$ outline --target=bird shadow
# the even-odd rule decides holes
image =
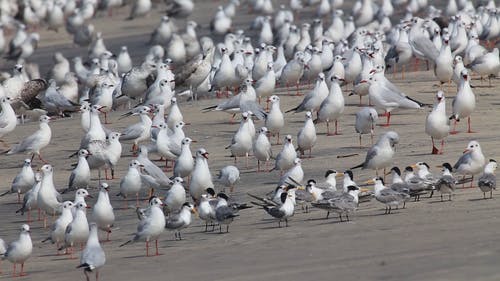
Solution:
[[[426,203],[429,204],[436,204],[441,203],[452,202],[454,201],[446,200],[442,200],[444,201],[438,200],[434,200],[436,201],[430,201]]]
[[[471,198],[473,199],[469,199],[467,200],[472,202],[477,201],[482,201],[491,200],[495,198],[485,198],[487,199],[481,198]]]

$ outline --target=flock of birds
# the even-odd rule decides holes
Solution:
[[[122,197],[127,210],[129,198],[135,199],[138,221],[136,233],[122,246],[141,241],[146,243],[146,256],[153,241],[158,256],[158,240],[165,229],[174,231],[176,239],[182,239],[181,230],[192,224],[194,213],[206,224],[205,230],[228,227],[242,210],[256,205],[285,226],[298,207],[313,207],[336,213],[341,221],[357,210],[360,203],[374,199],[385,205],[387,214],[414,198],[439,192],[450,200],[458,184],[476,183],[486,198],[496,187],[496,160],[486,160],[479,142],[472,140],[454,165],[443,163],[441,176],[431,174],[427,163],[419,162],[405,168],[391,167],[399,137],[397,131],[387,131],[373,141],[380,110],[388,118],[384,126],[389,127],[392,110],[417,109],[430,106],[408,96],[387,78],[386,69],[401,70],[403,79],[411,60],[427,62],[427,70],[432,70],[440,88],[425,124],[425,133],[431,137],[433,154],[443,154],[444,138],[456,133],[457,121],[468,119],[467,132],[471,132],[471,117],[476,105],[474,89],[470,84],[472,73],[484,78],[496,77],[500,70],[499,50],[494,47],[500,35],[500,14],[493,0],[476,5],[468,0],[448,0],[445,9],[438,9],[424,0],[358,0],[350,11],[341,0],[292,0],[276,8],[273,0],[249,0],[245,3],[255,16],[249,28],[236,30],[232,24],[237,15],[245,12],[239,0],[231,0],[218,8],[210,23],[210,35],[198,37],[199,24],[188,19],[197,5],[191,0],[168,0],[159,25],[151,33],[148,52],[140,63],[134,65],[126,45],[116,55],[107,49],[102,35],[92,23],[94,18],[131,3],[128,20],[150,15],[155,6],[164,9],[163,5],[146,0],[28,0],[18,1],[0,0],[0,54],[16,63],[11,72],[1,73],[0,102],[0,136],[6,154],[31,153],[5,194],[17,194],[21,206],[16,213],[27,214],[28,223],[32,221],[31,211],[43,212],[45,228],[48,216],[57,217],[45,238],[72,257],[77,247],[82,246],[80,265],[89,281],[89,272],[97,274],[106,260],[99,238],[98,230],[106,231],[107,241],[115,224],[115,214],[110,199],[110,187],[102,178],[114,180],[116,166],[123,161],[122,141],[131,141],[134,158],[128,161],[128,170],[120,179],[118,196]],[[343,172],[327,170],[324,182],[305,181],[300,159],[311,155],[318,138],[316,124],[325,122],[327,135],[339,135],[338,124],[346,108],[345,93],[368,98],[370,106],[363,107],[356,113],[355,128],[362,147],[362,135],[369,133],[373,142],[363,163]],[[240,124],[227,148],[236,163],[222,168],[216,178],[212,177],[208,163],[209,152],[201,147],[193,154],[190,146],[195,141],[185,135],[181,101],[226,96],[226,100],[205,108],[203,112],[222,111],[241,116]],[[51,155],[41,155],[52,139],[50,119],[74,115],[79,112],[83,136],[73,155],[77,161],[63,190],[56,190]],[[52,69],[41,69],[32,58],[41,37],[36,31],[40,27],[56,31],[65,29],[77,46],[88,46],[88,52],[69,61],[61,52],[54,52]],[[249,194],[251,202],[243,203],[230,196],[241,178],[236,159],[244,157],[248,169],[250,155],[257,159],[257,172],[280,171],[276,189],[263,196]],[[24,265],[33,250],[29,224],[23,224],[19,239],[9,244],[0,239],[0,255],[14,264],[13,276],[21,264],[19,275],[24,275]],[[276,95],[278,86],[287,87],[289,95],[300,94],[301,84],[314,84],[299,105],[283,113],[279,101],[288,95]],[[281,136],[287,112],[305,112],[305,121],[294,142],[291,135]],[[39,129],[13,146],[4,141],[28,118],[39,120]],[[108,128],[108,112],[126,110],[120,118],[138,117],[140,121],[118,132]],[[98,196],[88,218],[86,212],[93,169],[98,171]],[[359,185],[354,182],[353,169],[375,169],[377,177]],[[168,174],[148,157],[151,152],[164,159]],[[140,209],[139,194],[149,190],[149,206]],[[453,92],[452,113],[447,116],[445,92]],[[278,154],[272,151],[272,136],[284,144]],[[36,156],[43,164],[36,174],[31,168]],[[74,201],[63,201],[62,194],[75,193]],[[214,181],[230,190],[217,193]],[[343,177],[342,187],[337,189],[337,177]],[[257,132],[253,121],[263,121]],[[384,178],[391,174],[391,184],[386,184]],[[373,190],[361,187],[373,184]],[[304,15],[315,17],[311,22]]]

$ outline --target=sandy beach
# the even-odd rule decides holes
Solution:
[[[395,210],[392,215],[384,215],[384,206],[376,201],[361,204],[349,222],[341,222],[334,216],[326,220],[324,210],[312,209],[306,214],[299,208],[289,222],[289,228],[277,228],[277,222],[256,206],[243,212],[231,225],[228,233],[204,232],[204,223],[196,217],[192,226],[183,231],[183,241],[175,241],[173,232],[165,231],[159,242],[161,256],[145,257],[144,242],[118,247],[135,233],[137,222],[133,201],[128,202],[130,208],[122,210],[123,200],[117,196],[120,178],[124,175],[129,161],[133,159],[130,142],[125,142],[122,156],[115,173],[119,178],[108,182],[111,187],[110,195],[117,219],[110,241],[102,244],[108,261],[101,271],[101,280],[223,280],[453,280],[500,280],[497,260],[500,256],[500,237],[498,231],[500,205],[495,191],[493,200],[483,200],[483,195],[477,187],[456,190],[452,201],[440,202],[439,195],[408,203],[406,209]],[[447,137],[444,155],[431,155],[431,141],[424,131],[425,118],[431,108],[395,111],[390,128],[376,127],[375,138],[389,130],[395,130],[400,136],[393,164],[402,168],[420,161],[428,162],[434,175],[441,173],[436,166],[446,162],[454,164],[470,140],[478,140],[486,157],[499,160],[498,125],[500,121],[498,91],[500,84],[495,78],[491,89],[486,81],[472,80],[478,105],[472,116],[473,134],[466,133],[466,119],[456,126],[461,133]],[[347,107],[340,123],[340,136],[325,136],[326,124],[317,124],[318,140],[311,157],[302,161],[306,179],[314,178],[321,182],[326,169],[344,170],[363,162],[370,142],[369,136],[363,136],[364,149],[358,147],[358,136],[354,130],[355,113],[360,109],[357,96],[346,97],[349,92],[344,91]],[[204,99],[180,104],[185,121],[192,124],[185,127],[186,135],[195,140],[192,150],[203,147],[210,153],[209,164],[214,177],[219,169],[234,162],[225,149],[239,125],[229,123],[229,114],[217,112],[202,113],[201,109],[219,103],[220,99]],[[151,31],[157,24],[164,8],[160,6],[149,17],[131,21],[122,21],[128,14],[128,8],[119,9],[112,18],[100,17],[92,21],[102,33],[109,50],[117,52],[122,45],[127,45],[136,64],[142,59],[148,50],[147,42]],[[79,262],[57,254],[55,245],[40,243],[50,233],[39,220],[31,224],[34,247],[33,255],[26,264],[27,276],[18,280],[84,280],[83,272],[75,268]],[[51,144],[43,151],[43,156],[55,169],[54,179],[58,189],[65,189],[75,158],[67,158],[79,145],[82,133],[79,113],[70,118],[56,119],[50,123],[53,136]],[[232,196],[243,202],[250,202],[247,192],[262,195],[274,189],[280,172],[256,172],[257,161],[251,157],[247,169],[244,159],[238,159],[241,180]],[[75,48],[65,30],[57,33],[41,30],[41,45],[31,60],[40,64],[41,72],[46,73],[52,64],[51,54],[59,50],[67,57],[86,54],[86,48]],[[419,71],[407,75],[404,81],[399,75],[386,75],[409,96],[431,105],[438,88],[432,71]],[[17,239],[20,226],[27,218],[14,213],[18,207],[16,194],[0,197],[1,238],[9,242]],[[27,155],[1,155],[0,191],[6,191]],[[220,1],[196,1],[197,9],[192,17],[201,24],[200,35],[207,35],[209,21]],[[287,113],[283,136],[290,133],[295,139],[304,119],[304,113]],[[20,125],[5,139],[10,145],[39,128],[37,121]],[[110,128],[118,132],[139,118],[118,119],[124,110],[110,113]],[[303,97],[288,95],[286,89],[281,88],[275,93],[281,96],[281,107],[285,111],[299,104]],[[253,15],[248,15],[246,6],[238,8],[245,14],[235,20],[235,28],[248,28]],[[376,175],[372,170],[354,170],[354,180],[360,184]],[[11,264],[5,260],[1,265],[0,279],[10,279]],[[457,90],[452,85],[447,92],[447,113],[451,112],[451,101]],[[97,170],[93,174],[91,194],[97,196]],[[273,153],[278,153],[282,145],[272,145]],[[302,87],[302,93],[310,90],[312,85]],[[263,121],[256,121],[256,128],[263,126]],[[349,154],[358,154],[348,158],[337,158]],[[35,159],[36,169],[42,164]],[[382,116],[378,123],[386,122]],[[95,198],[87,202],[93,205]],[[64,199],[73,199],[71,194]]]

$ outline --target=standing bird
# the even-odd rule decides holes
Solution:
[[[164,214],[161,208],[163,205],[162,201],[156,197],[152,197],[149,203],[150,207],[146,212],[145,216],[141,218],[137,226],[137,230],[132,239],[120,245],[120,247],[124,246],[128,244],[133,243],[140,241],[146,241],[146,256],[149,256],[149,242],[154,240],[156,247],[156,255],[159,255],[158,246],[158,239],[160,235],[164,231],[166,222]]]
[[[307,110],[304,125],[299,131],[297,135],[297,142],[298,146],[296,150],[300,152],[302,156],[304,155],[306,150],[309,150],[309,158],[311,158],[312,150],[313,146],[315,145],[317,140],[316,129],[314,123],[312,119],[312,113]]]
[[[483,193],[483,198],[486,199],[486,192],[490,192],[490,198],[492,198],[492,195],[493,189],[496,189],[496,177],[494,173],[497,168],[497,163],[494,159],[490,159],[488,164],[486,164],[483,174],[479,177],[478,182],[478,186]]]
[[[230,188],[230,192],[232,193],[234,191],[235,185],[240,179],[240,173],[237,167],[230,165],[223,167],[219,172],[219,174],[216,180],[216,181],[220,183],[224,186]]]
[[[208,157],[209,153],[203,148],[200,148],[196,153],[195,167],[192,173],[189,188],[189,192],[191,196],[194,200],[198,201],[207,188],[213,188],[214,186],[212,181],[212,177],[208,165]]]
[[[136,195],[136,206],[139,207],[139,192],[142,188],[141,173],[140,169],[145,166],[140,163],[140,162],[136,160],[130,161],[128,170],[125,176],[121,179],[120,184],[120,192],[116,195],[125,198],[129,197],[127,196]]]
[[[47,146],[50,142],[51,138],[51,130],[49,124],[50,117],[43,115],[39,119],[39,130],[27,137],[22,140],[20,144],[17,145],[7,152],[8,155],[23,152],[27,152],[32,153],[31,161],[33,161],[34,156],[37,155],[40,160],[44,163],[48,163],[42,158],[41,150]]]
[[[265,125],[271,135],[272,136],[276,136],[276,143],[279,144],[279,137],[280,131],[284,126],[285,122],[283,114],[280,107],[280,99],[277,95],[273,95],[268,98],[268,102],[271,102],[271,108],[265,119]]]
[[[457,173],[462,174],[465,179],[465,175],[472,175],[472,179],[470,187],[472,187],[473,183],[474,175],[478,174],[483,171],[483,168],[485,164],[485,158],[481,149],[480,144],[476,141],[470,141],[467,146],[462,156],[458,160],[453,167]]]
[[[18,197],[18,203],[20,203],[20,195],[25,193],[32,188],[35,183],[35,175],[31,166],[31,159],[25,159],[23,166],[20,172],[16,176],[12,182],[11,189],[0,195],[1,196],[11,193],[17,193]]]
[[[269,160],[271,159],[272,155],[271,144],[267,136],[268,131],[267,127],[263,127],[259,129],[259,134],[255,140],[253,144],[253,154],[257,159],[258,163],[257,172],[261,172],[260,163],[262,161],[266,167]]]
[[[173,184],[169,190],[167,192],[165,196],[164,205],[167,207],[164,209],[167,209],[168,213],[175,212],[179,211],[182,206],[186,201],[186,191],[184,186],[183,185],[184,180],[183,179],[179,177],[175,177],[173,180]]]
[[[92,209],[92,221],[96,223],[99,229],[104,230],[107,234],[106,241],[109,241],[109,236],[111,232],[111,228],[113,225],[115,220],[115,216],[113,210],[113,208],[110,202],[109,193],[109,185],[103,181],[100,186],[99,194],[96,202]]]
[[[65,234],[67,227],[73,219],[72,211],[75,205],[72,201],[65,201],[62,205],[62,210],[61,214],[51,227],[51,233],[46,239],[42,241],[42,243],[50,240],[52,244],[56,243],[57,250],[61,244],[59,243],[64,242]]]
[[[21,264],[21,268],[20,272],[18,276],[25,276],[24,269],[24,265],[27,259],[31,256],[33,247],[32,242],[30,235],[30,228],[28,224],[23,224],[21,228],[21,233],[20,231],[19,239],[9,244],[4,254],[3,255],[2,260],[6,259],[13,263],[13,272],[12,276],[16,278],[16,264]]]
[[[179,210],[172,214],[167,217],[166,221],[165,228],[175,231],[174,235],[176,239],[182,240],[181,231],[182,229],[187,227],[191,224],[192,218],[191,214],[196,213],[196,208],[190,202],[185,202]]]
[[[142,106],[139,110],[126,115],[140,115],[140,122],[129,126],[121,133],[120,140],[133,140],[132,152],[136,152],[137,151],[139,143],[150,139],[152,122],[151,118],[149,117],[149,113],[151,112],[150,108],[146,106]]]
[[[386,167],[390,165],[392,161],[393,156],[395,152],[394,147],[399,141],[399,136],[395,131],[390,131],[380,136],[376,143],[368,151],[365,160],[363,163],[350,169],[362,168],[363,169],[375,169],[378,176],[378,170]]]
[[[224,193],[220,193],[216,195],[218,199],[215,209],[215,216],[216,220],[219,224],[219,231],[222,232],[222,225],[226,225],[226,233],[229,232],[229,226],[233,221],[235,217],[239,216],[238,211],[242,209],[251,208],[245,204],[232,203],[230,204],[228,203],[229,197]]]
[[[455,188],[456,181],[452,174],[452,168],[450,164],[448,163],[443,163],[442,166],[442,175],[438,180],[435,185],[437,192],[438,190],[441,194],[441,201],[443,201],[443,194],[448,194],[449,196],[449,201],[451,201],[452,193],[454,192]]]
[[[454,120],[454,127],[450,134],[457,134],[456,127],[456,122],[460,121],[460,119],[467,118],[468,124],[468,128],[467,133],[474,133],[471,130],[471,115],[475,108],[476,103],[475,96],[471,88],[470,83],[470,78],[467,69],[461,71],[461,76],[457,94],[452,102],[452,114],[449,120]]]
[[[181,152],[179,156],[175,162],[173,170],[173,176],[183,178],[190,176],[194,168],[194,160],[191,152],[190,145],[193,141],[189,138],[184,138],[181,143]]]
[[[329,94],[324,100],[321,104],[317,114],[317,118],[313,123],[326,122],[327,128],[327,136],[338,135],[338,120],[344,111],[345,104],[343,95],[340,87],[339,82],[345,80],[336,76],[332,76]],[[329,123],[335,121],[335,131],[332,135],[330,132]]]
[[[399,207],[399,205],[405,202],[409,196],[407,193],[398,192],[386,187],[382,178],[378,177],[366,182],[370,184],[374,184],[375,199],[386,206],[385,214],[390,214],[393,207]]]
[[[444,138],[448,136],[450,131],[449,120],[446,115],[446,105],[444,93],[445,92],[439,91],[436,95],[436,102],[432,110],[427,117],[425,127],[425,131],[431,138],[433,148],[432,149],[432,154],[442,154],[444,145]],[[441,140],[441,148],[442,149],[438,150],[434,142],[435,138],[437,140]]]
[[[83,243],[88,239],[89,235],[89,231],[88,222],[86,214],[87,203],[83,202],[76,203],[76,212],[72,221],[68,225],[65,232],[64,242],[63,246],[59,248],[59,251],[65,249],[69,248],[71,257],[74,252],[74,248],[78,243],[83,249]]]
[[[293,196],[292,192],[283,192],[280,196],[281,204],[275,205],[261,205],[265,211],[274,218],[278,220],[278,227],[281,227],[281,222],[284,221],[285,223],[285,227],[288,227],[288,218],[294,215],[295,206],[293,200]]]
[[[87,157],[91,154],[85,149],[80,149],[78,152],[78,162],[75,168],[72,172],[69,179],[68,188],[63,191],[64,194],[68,191],[72,191],[80,188],[88,188],[90,185],[91,174],[89,165],[87,161]]]
[[[375,126],[378,119],[378,115],[375,109],[370,107],[365,107],[356,113],[355,127],[355,131],[359,134],[359,144],[362,148],[362,135],[370,133],[371,138],[371,143],[373,146],[373,139]]]
[[[292,136],[288,134],[285,138],[284,144],[282,149],[278,154],[275,159],[275,164],[274,168],[269,171],[278,170],[282,172],[292,167],[293,166],[293,162],[297,157],[296,149],[294,147],[292,141]]]
[[[0,138],[2,138],[11,132],[16,128],[17,124],[17,117],[15,112],[11,105],[11,102],[14,102],[12,98],[5,96],[7,97],[4,97],[0,98],[0,105],[1,109],[0,118]],[[6,142],[0,139],[0,141],[4,146],[8,146]]]
[[[99,268],[103,266],[106,260],[104,251],[101,246],[99,240],[97,231],[98,227],[96,223],[90,223],[90,233],[85,247],[81,255],[80,264],[77,268],[83,268],[87,281],[91,280],[90,279],[87,273],[95,271],[96,273],[96,281],[100,280],[99,279]]]
[[[131,8],[130,14],[127,20],[132,20],[139,17],[143,17],[147,15],[150,11],[152,7],[152,3],[151,0],[135,0]]]

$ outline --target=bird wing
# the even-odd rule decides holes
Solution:
[[[121,134],[120,139],[125,140],[130,140],[138,138],[142,133],[144,130],[142,123],[136,123],[126,128]]]
[[[457,169],[462,165],[467,165],[472,161],[470,153],[465,153],[467,154],[463,154],[458,160],[453,167],[453,169]]]
[[[103,250],[100,246],[96,246],[92,247],[86,247],[82,253],[81,259],[81,263],[84,264],[88,264],[89,266],[98,267],[104,265],[105,261],[105,254]]]
[[[425,56],[433,61],[435,61],[439,54],[439,52],[435,46],[430,39],[424,36],[420,36],[415,39],[417,40],[413,40],[413,44],[414,48],[421,52]]]
[[[253,101],[247,101],[239,103],[240,111],[245,112],[250,111],[260,120],[261,120],[265,119],[266,115],[265,111],[264,110],[260,105]]]
[[[496,188],[496,178],[494,174],[486,173],[479,178],[478,182],[478,186],[487,186],[492,188]]]
[[[264,210],[270,215],[276,218],[281,218],[285,215],[284,211],[280,210],[280,208],[276,206],[277,207],[264,207]]]

